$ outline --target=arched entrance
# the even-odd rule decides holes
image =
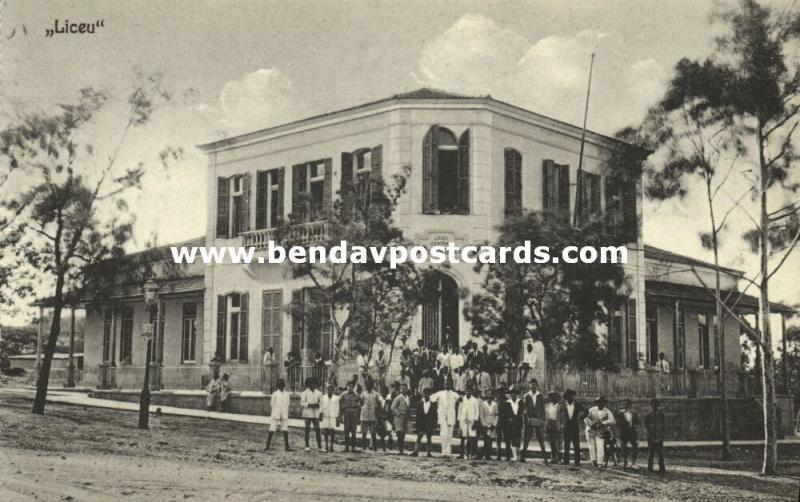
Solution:
[[[455,279],[443,273],[436,273],[429,280],[426,288],[429,295],[427,301],[423,304],[422,315],[422,339],[424,344],[440,349],[459,345],[459,321],[460,317],[459,298],[459,289]]]

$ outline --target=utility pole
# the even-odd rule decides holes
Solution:
[[[573,216],[573,225],[578,226],[583,205],[582,196],[582,181],[583,161],[587,127],[588,112],[593,70],[593,65],[596,53],[592,53],[590,61],[589,74],[586,97],[580,146],[579,155],[579,161],[577,170],[575,206],[575,212]]]

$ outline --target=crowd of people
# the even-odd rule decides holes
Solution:
[[[636,465],[640,427],[644,425],[648,447],[648,470],[652,470],[657,455],[660,472],[664,472],[663,445],[666,423],[657,399],[651,400],[649,411],[642,422],[628,399],[616,413],[609,409],[605,398],[600,396],[588,410],[576,401],[576,393],[569,388],[561,395],[555,392],[543,396],[535,378],[531,378],[523,395],[521,385],[507,385],[502,381],[495,387],[480,389],[476,383],[479,379],[469,381],[460,391],[456,387],[457,378],[446,378],[440,391],[421,376],[419,383],[419,398],[413,397],[409,382],[397,381],[390,386],[382,385],[377,390],[374,378],[366,377],[362,390],[359,375],[354,375],[342,393],[332,382],[322,393],[313,378],[308,378],[299,399],[305,428],[305,450],[310,451],[310,435],[313,428],[318,451],[335,452],[337,428],[343,424],[344,452],[397,450],[399,454],[422,455],[432,456],[432,437],[438,434],[442,457],[452,457],[452,437],[460,438],[459,458],[525,462],[529,444],[535,438],[545,463],[568,463],[571,455],[575,466],[581,466],[580,431],[584,431],[592,466],[607,467],[610,460],[616,466],[620,455],[624,467]],[[280,378],[271,397],[271,422],[265,448],[271,449],[275,432],[282,432],[285,450],[291,451],[288,433],[290,393],[285,390],[285,382]],[[417,437],[414,445],[406,445],[406,436],[411,430],[412,423]],[[453,375],[464,374],[458,370]]]

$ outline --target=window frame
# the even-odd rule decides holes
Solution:
[[[181,343],[181,364],[187,364],[196,363],[197,319],[197,302],[184,302],[182,305]],[[191,343],[187,345],[187,321],[191,321],[189,337]],[[187,313],[187,306],[192,306],[192,312]],[[189,350],[189,354],[187,354],[187,347]],[[191,354],[191,358],[186,356]]]

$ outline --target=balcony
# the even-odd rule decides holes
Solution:
[[[323,221],[314,222],[296,225],[289,228],[287,240],[291,242],[306,245],[320,244],[326,241],[330,234],[330,226],[329,222]],[[269,241],[276,241],[276,228],[259,230],[249,231],[242,234],[244,247],[253,247],[259,250],[266,249]]]

